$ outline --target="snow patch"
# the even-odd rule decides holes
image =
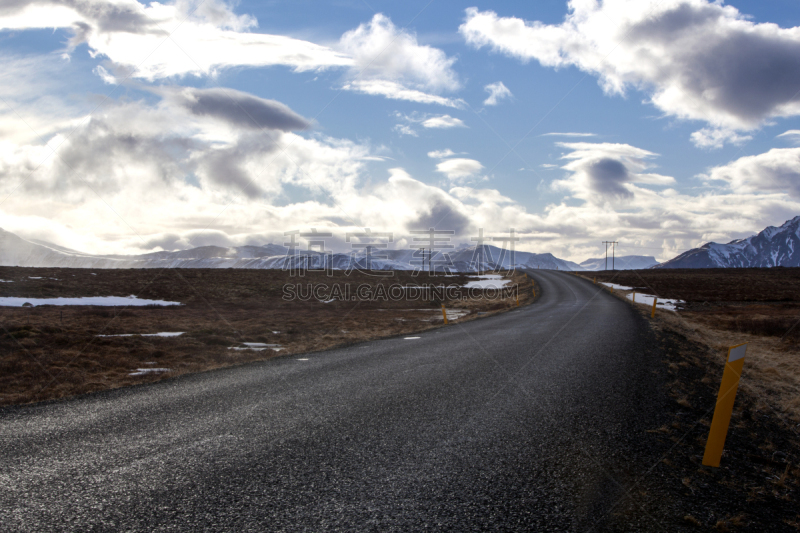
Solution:
[[[463,287],[468,288],[491,289],[499,289],[505,287],[512,280],[502,279],[501,275],[488,274],[490,275],[486,275],[470,276],[481,278],[478,280],[469,282]]]
[[[29,303],[35,306],[44,305],[67,306],[120,306],[124,307],[129,306],[144,306],[151,305],[164,306],[183,305],[179,302],[159,300],[140,299],[134,296],[125,297],[111,296],[105,297],[51,298],[31,298],[9,297],[0,297],[0,306],[11,307],[20,307],[25,303]]]
[[[164,368],[138,368],[133,372],[129,373],[129,376],[138,376],[153,373],[170,372],[172,369]]]
[[[633,290],[633,288],[631,287],[621,285],[613,283],[605,282],[601,282],[600,284],[614,289],[617,290]]]
[[[11,296],[0,297],[0,307],[22,307],[22,304],[29,303],[35,307],[38,305],[93,305],[110,307],[115,306],[125,307],[130,306],[159,305],[181,305],[181,302],[170,302],[163,300],[149,300],[137,298],[134,296],[87,296],[79,298],[19,298]]]
[[[183,332],[160,332],[156,333],[148,333],[142,334],[138,333],[134,334],[107,334],[95,335],[98,337],[126,337],[131,336],[154,337],[176,337],[185,333]]]
[[[684,304],[685,302],[681,300],[673,299],[657,298],[656,308],[665,310],[676,311],[676,306],[680,304]],[[643,304],[652,308],[653,301],[655,297],[651,295],[636,293],[636,298],[635,303],[639,304]],[[628,300],[632,300],[633,294],[630,294],[626,296]]]
[[[241,350],[264,351],[271,348],[274,351],[279,351],[283,349],[280,344],[273,344],[250,342],[242,343],[245,346],[229,347],[228,349],[237,350]]]
[[[676,299],[658,298],[656,305],[657,309],[661,309],[675,311],[677,305],[685,304],[685,301]],[[635,303],[650,306],[652,307],[654,296],[636,292],[635,295]],[[603,282],[601,285],[611,287],[616,290],[633,291],[633,287],[624,286],[612,283]],[[627,300],[633,300],[633,293],[626,295]]]

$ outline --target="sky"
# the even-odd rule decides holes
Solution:
[[[291,232],[331,234],[323,239],[325,248],[342,251],[379,237],[392,248],[418,247],[412,232],[434,228],[456,245],[476,243],[479,235],[501,246],[514,231],[516,249],[577,261],[602,256],[605,240],[618,241],[617,255],[651,255],[662,261],[708,241],[729,242],[800,215],[800,2],[794,0],[712,2],[705,0],[558,0],[473,2],[345,0],[252,1],[184,0],[144,3],[133,0],[5,0],[0,7],[0,228],[84,252],[130,254],[210,245],[235,246],[289,242]]]

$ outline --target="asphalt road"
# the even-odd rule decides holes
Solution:
[[[627,491],[657,458],[645,442],[645,430],[657,422],[659,356],[644,321],[624,303],[585,281],[557,271],[532,271],[543,289],[539,301],[511,312],[418,334],[419,339],[392,338],[304,356],[293,356],[65,401],[0,410],[0,529],[12,531],[164,530],[255,531],[476,531],[582,531],[624,528],[659,531],[658,519],[626,498]]]

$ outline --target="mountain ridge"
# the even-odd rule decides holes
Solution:
[[[736,239],[725,244],[711,242],[685,252],[663,263],[655,268],[750,268],[783,266],[788,267],[800,266],[800,216],[796,216],[778,227],[769,226],[757,234],[743,239]]]

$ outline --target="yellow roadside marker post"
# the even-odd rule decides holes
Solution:
[[[747,343],[729,348],[728,355],[714,412],[702,464],[708,466],[719,467],[726,437],[728,430],[735,398],[737,392],[746,352]]]
[[[442,304],[442,312],[445,326],[446,325],[448,324],[448,321],[444,304]]]
[[[651,314],[651,318],[653,318],[655,314],[657,301],[657,297],[654,297],[652,309]]]
[[[636,292],[634,290],[632,298],[632,302],[635,303]]]

